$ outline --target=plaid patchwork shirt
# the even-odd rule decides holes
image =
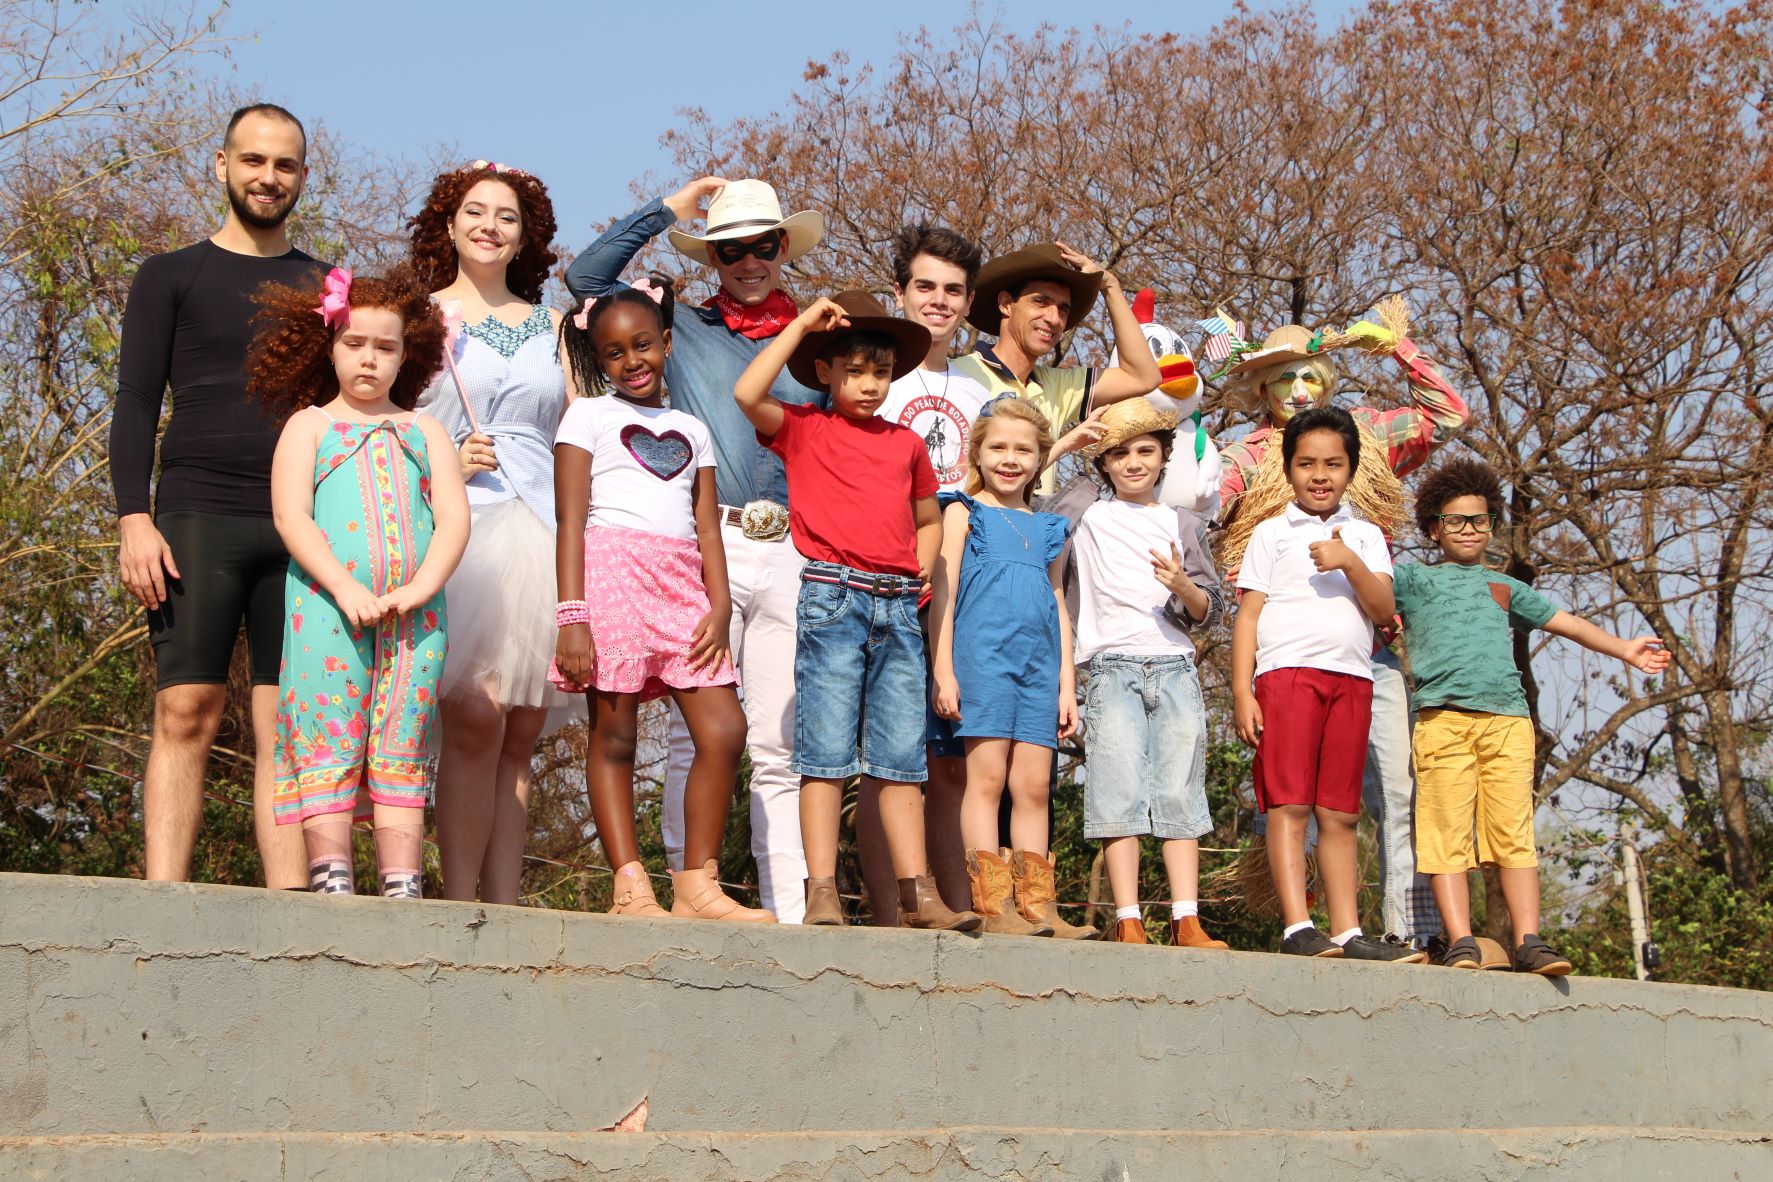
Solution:
[[[1387,446],[1390,466],[1400,478],[1419,468],[1436,448],[1449,441],[1470,417],[1467,404],[1412,341],[1401,337],[1392,355],[1404,369],[1412,405],[1386,411],[1360,405],[1350,410],[1353,417]],[[1223,465],[1221,490],[1222,520],[1229,520],[1231,510],[1255,477],[1275,431],[1272,426],[1262,426],[1240,440],[1222,446],[1220,453]]]

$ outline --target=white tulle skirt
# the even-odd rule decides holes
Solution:
[[[486,696],[507,707],[542,707],[550,709],[549,732],[568,722],[573,712],[583,714],[583,699],[564,694],[549,683],[547,673],[557,642],[554,534],[520,498],[473,508],[470,539],[460,564],[446,585],[448,620],[448,653],[440,688],[446,704],[451,697]]]

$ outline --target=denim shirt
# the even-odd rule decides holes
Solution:
[[[717,310],[679,304],[675,310],[672,349],[664,370],[671,405],[691,414],[709,429],[717,459],[716,482],[720,503],[738,507],[761,498],[787,507],[790,498],[782,460],[759,445],[756,433],[732,396],[736,382],[750,362],[769,344],[769,338],[753,341],[728,329]],[[623,286],[618,277],[636,253],[651,239],[675,224],[676,219],[658,198],[613,225],[571,263],[565,281],[575,300],[605,295]],[[830,394],[801,386],[785,370],[776,379],[769,393],[784,403],[828,408]]]

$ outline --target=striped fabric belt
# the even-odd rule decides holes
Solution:
[[[801,581],[835,585],[884,597],[892,597],[920,594],[922,587],[921,580],[914,576],[869,573],[831,563],[810,562],[802,569]]]

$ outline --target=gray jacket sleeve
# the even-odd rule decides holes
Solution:
[[[1173,595],[1165,605],[1165,613],[1184,630],[1206,629],[1219,625],[1226,616],[1226,602],[1222,579],[1213,561],[1207,539],[1208,528],[1205,519],[1189,510],[1178,508],[1177,512],[1184,573],[1206,594],[1208,602],[1205,615],[1198,619],[1190,617],[1179,600]]]

